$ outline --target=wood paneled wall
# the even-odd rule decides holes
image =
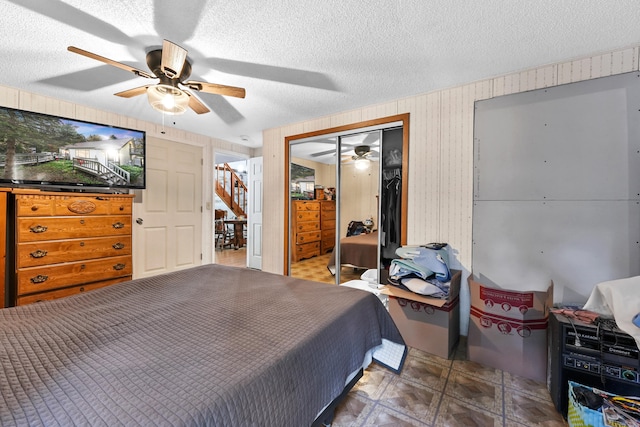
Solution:
[[[265,130],[263,134],[263,148],[265,179],[265,192],[264,241],[269,242],[271,250],[264,253],[263,270],[279,273],[283,273],[284,229],[283,209],[285,196],[283,180],[284,160],[284,137],[397,114],[410,113],[409,199],[408,210],[408,244],[419,244],[436,241],[449,243],[455,253],[454,268],[463,270],[463,289],[461,293],[461,331],[466,334],[469,306],[468,289],[465,283],[472,264],[473,165],[474,101],[515,93],[638,70],[638,46],[616,51],[596,54],[592,56],[549,65],[450,88],[349,111],[283,127]]]
[[[0,105],[15,108],[74,119],[146,131],[148,137],[203,147],[204,165],[196,165],[203,168],[202,199],[204,203],[213,204],[213,163],[214,151],[220,151],[252,156],[254,149],[222,140],[178,129],[144,121],[114,113],[98,110],[81,105],[36,94],[6,86],[0,86]],[[204,209],[203,214],[202,226],[203,234],[203,263],[211,262],[213,258],[213,211]],[[134,203],[134,218],[135,216],[138,202]],[[136,247],[134,234],[134,248]],[[134,273],[136,268],[134,263]]]

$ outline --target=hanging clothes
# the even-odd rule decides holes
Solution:
[[[402,191],[401,168],[383,169],[382,193],[381,206],[382,219],[381,223],[383,232],[381,240],[383,264],[386,268],[395,256],[396,249],[400,248],[401,226],[401,210],[402,202],[401,197]]]

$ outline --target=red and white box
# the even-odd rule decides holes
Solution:
[[[467,341],[468,345],[467,354],[469,360],[540,382],[546,382],[547,360],[547,330],[549,313],[553,303],[553,281],[545,291],[516,291],[487,286],[475,280],[471,275],[468,279],[471,303],[469,329]]]

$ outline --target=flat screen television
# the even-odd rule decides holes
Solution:
[[[146,184],[145,153],[146,133],[142,131],[82,121],[5,107],[0,107],[0,186],[11,187],[34,187],[50,189],[74,189],[81,191],[95,189],[109,189],[115,191],[129,189],[144,189]]]

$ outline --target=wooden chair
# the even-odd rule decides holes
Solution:
[[[225,221],[227,212],[221,209],[216,209],[215,212],[214,222],[215,226],[215,247],[221,250],[227,247],[231,247],[231,241],[232,235],[229,231],[227,226],[224,221]]]

